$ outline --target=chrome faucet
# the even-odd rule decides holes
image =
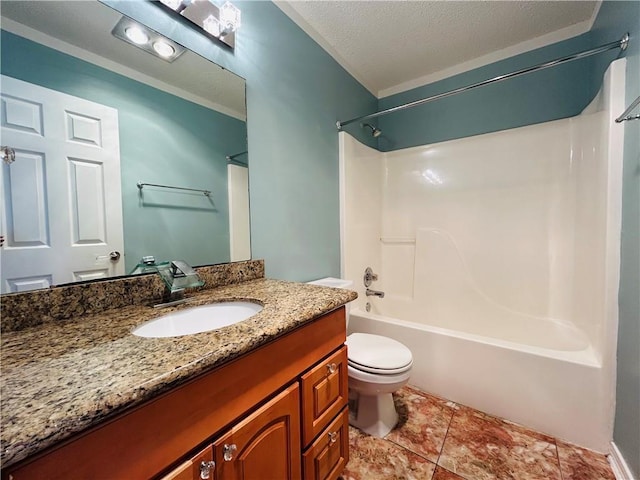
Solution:
[[[385,294],[384,292],[380,291],[374,290],[367,288],[365,292],[366,294],[366,296],[376,296],[380,298],[384,298]]]
[[[166,286],[165,299],[170,305],[184,301],[184,289],[198,287],[205,284],[193,268],[184,261],[178,260],[174,260],[169,263],[169,265],[165,264],[164,268],[159,268],[158,271]],[[168,305],[166,303],[161,305]]]
[[[190,266],[184,261],[175,260],[170,262],[170,267],[171,275],[174,279],[177,278],[181,278],[189,276],[194,276],[199,279],[197,272]]]

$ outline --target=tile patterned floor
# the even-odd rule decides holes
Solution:
[[[549,436],[497,418],[467,407],[435,397],[412,387],[403,387],[394,397],[400,420],[397,427],[383,439],[374,438],[350,426],[350,459],[341,480],[596,480],[616,480],[605,456],[561,441]]]

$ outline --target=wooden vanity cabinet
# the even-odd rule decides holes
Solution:
[[[245,479],[266,480],[294,480],[302,477],[335,480],[348,460],[348,433],[341,422],[347,411],[345,308],[340,307],[240,357],[66,441],[2,470],[2,480],[93,478],[128,479],[161,478],[174,480],[203,479],[199,469],[203,462],[216,461],[210,473],[211,480]],[[302,470],[303,455],[314,460],[319,477],[312,477]],[[303,431],[307,437],[308,441],[302,439]]]

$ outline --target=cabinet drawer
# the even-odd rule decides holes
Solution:
[[[342,411],[318,437],[316,440],[303,455],[304,477],[305,480],[335,480],[341,474],[349,459],[348,448],[349,441],[348,434],[348,409],[345,407]]]
[[[209,463],[213,461],[213,448],[209,445],[189,460],[185,462],[167,474],[161,477],[161,480],[199,480],[203,478],[213,478],[213,465]],[[211,472],[209,477],[206,476],[208,472]]]
[[[347,403],[348,392],[347,351],[345,345],[337,351],[317,364],[301,377],[302,396],[303,440],[304,447],[310,444],[313,440],[342,409]]]

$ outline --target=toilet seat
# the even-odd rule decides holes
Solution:
[[[359,333],[353,333],[347,337],[346,343],[348,348],[348,364],[352,369],[377,375],[398,375],[410,371],[413,361],[411,352],[406,346],[399,342],[390,338],[378,335]]]
[[[348,365],[354,369],[365,372],[378,375],[393,375],[400,374],[406,372],[410,370],[413,362],[411,362],[405,366],[393,369],[379,369],[359,364],[356,362],[348,360]]]
[[[350,380],[350,386],[354,385],[354,380],[369,383],[373,385],[385,385],[400,384],[404,385],[410,377],[410,371],[409,369],[404,372],[396,374],[390,374],[384,375],[363,371],[353,367],[352,365],[348,365],[348,376]]]

